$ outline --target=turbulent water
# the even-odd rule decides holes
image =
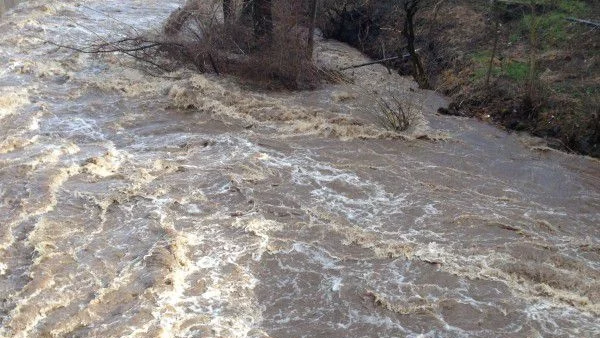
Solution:
[[[4,14],[4,12],[13,7],[20,1],[17,0],[0,0],[0,15]]]
[[[168,13],[181,4],[177,1],[27,1],[0,18],[0,336],[5,337],[596,337],[600,336],[600,166],[597,160],[552,151],[538,140],[504,132],[474,120],[438,116],[434,112],[445,100],[431,92],[419,91],[411,80],[390,74],[380,66],[365,67],[346,74],[355,84],[328,85],[311,92],[271,93],[252,90],[232,80],[183,70],[156,78],[136,69],[137,63],[118,55],[85,55],[49,44],[47,40],[77,46],[157,29]],[[374,98],[392,93],[401,98],[415,113],[412,129],[397,136],[373,124]],[[316,52],[320,64],[338,66],[364,61],[359,53],[340,43],[321,41]]]

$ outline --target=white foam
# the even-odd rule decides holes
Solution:
[[[28,96],[27,89],[13,87],[1,87],[3,92],[0,95],[0,120],[10,115],[17,113],[20,108],[30,103]]]

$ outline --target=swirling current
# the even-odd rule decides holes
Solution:
[[[419,90],[411,79],[389,73],[380,65],[345,71],[354,84],[328,84],[314,91],[272,92],[251,89],[233,79],[182,69],[158,78],[139,70],[135,61],[120,55],[90,55],[59,47],[47,41],[76,46],[118,38],[130,33],[156,31],[181,1],[133,0],[31,1],[8,7],[0,22],[0,337],[600,337],[600,163],[595,159],[553,151],[539,139],[505,132],[478,120],[436,115],[446,99],[434,92]],[[373,121],[373,97],[395,93],[416,114],[411,129],[398,135],[384,130]],[[317,62],[330,68],[364,61],[366,57],[342,43],[319,40],[316,52]]]

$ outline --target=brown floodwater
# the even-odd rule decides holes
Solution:
[[[20,2],[20,0],[0,0],[0,15],[4,14],[7,11],[13,7],[17,5],[16,4]]]
[[[52,41],[76,46],[142,33],[152,34],[181,1],[28,1],[12,9],[0,21],[0,337],[595,337],[600,336],[600,163],[595,159],[553,151],[536,138],[504,132],[478,120],[439,116],[434,112],[446,99],[433,92],[418,90],[412,80],[392,74],[379,65],[346,72],[353,84],[332,84],[307,92],[267,92],[252,89],[232,79],[180,70],[164,78],[147,75],[134,61],[119,55],[86,55],[45,43]],[[405,133],[386,132],[375,123],[376,98],[397,96],[413,114],[413,125]],[[365,61],[361,54],[340,42],[319,41],[316,54],[319,64],[336,67]]]

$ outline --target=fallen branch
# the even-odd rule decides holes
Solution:
[[[48,40],[48,43],[57,47],[62,48],[69,49],[80,53],[89,54],[114,53],[120,52],[126,54],[129,52],[134,52],[152,48],[163,45],[160,43],[153,43],[132,48],[123,48],[105,49],[101,48],[106,46],[100,46],[96,49],[84,49],[76,47],[58,44]]]
[[[166,46],[183,48],[184,46],[181,44],[169,42],[162,42],[149,40],[145,40],[137,38],[129,38],[121,40],[94,45],[91,46],[87,49],[80,48],[72,46],[64,45],[51,41],[46,42],[60,48],[64,48],[87,54],[111,53],[124,52],[122,53],[141,51],[157,47],[166,47]],[[126,47],[127,42],[128,43],[140,46]],[[108,49],[109,45],[114,47],[112,49]]]
[[[341,70],[339,71],[351,69],[358,68],[375,64],[383,63],[389,61],[401,59],[405,59],[411,56],[409,54],[405,54],[405,55],[393,57],[386,58],[355,65],[353,65],[338,69]]]
[[[564,19],[568,21],[569,21],[583,24],[595,27],[600,27],[600,23],[595,22],[587,20],[580,19],[571,17],[568,17]]]
[[[117,41],[93,45],[87,48],[82,48],[60,44],[52,41],[48,41],[46,42],[57,47],[72,50],[80,53],[87,54],[121,53],[152,66],[164,72],[169,72],[170,69],[151,60],[151,58],[146,55],[141,56],[136,53],[141,52],[145,52],[151,50],[156,50],[157,48],[170,47],[183,48],[184,46],[178,43],[164,42],[160,42],[135,38],[128,38]]]

